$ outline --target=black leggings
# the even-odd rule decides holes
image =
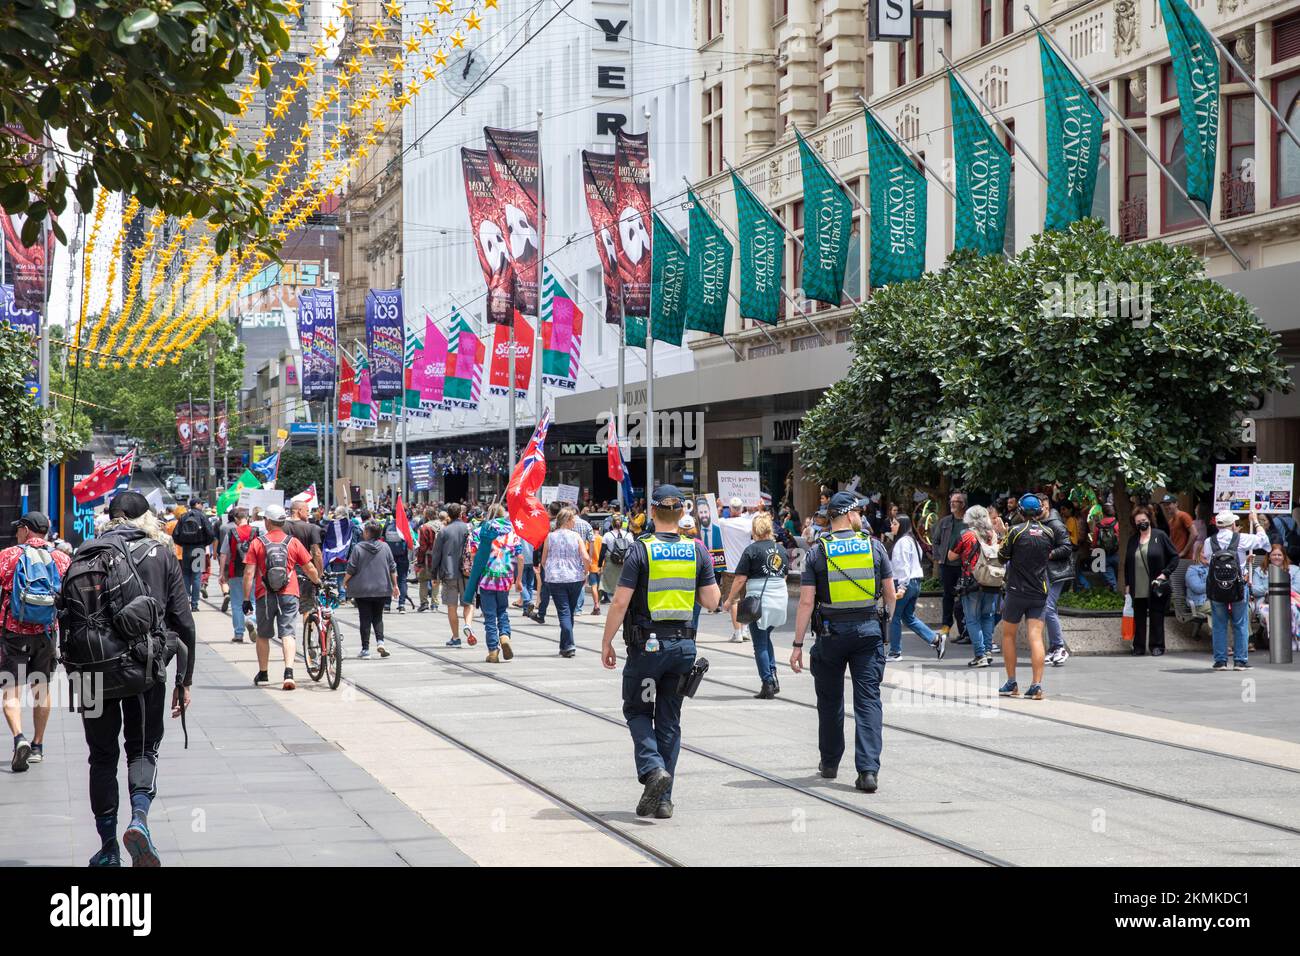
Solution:
[[[354,603],[358,609],[361,640],[362,649],[369,649],[371,628],[373,624],[376,642],[384,641],[383,616],[385,604],[391,598],[380,597],[376,598],[354,598]]]

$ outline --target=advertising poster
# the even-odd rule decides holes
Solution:
[[[494,194],[487,152],[461,148],[462,164],[471,230],[487,287],[487,318],[493,324],[509,324],[514,307],[515,274],[500,204]]]
[[[408,482],[410,490],[417,492],[425,492],[433,490],[433,468],[432,455],[423,455],[409,458],[407,462],[408,472]]]
[[[616,324],[622,320],[621,297],[621,284],[616,237],[617,233],[615,160],[613,156],[584,151],[582,153],[584,193],[604,280],[605,322]]]
[[[369,364],[371,397],[377,400],[391,398],[402,395],[404,390],[405,339],[402,294],[400,289],[384,290],[370,289],[366,299],[366,341]]]
[[[515,376],[514,387],[519,398],[526,398],[531,375],[534,335],[532,327],[520,313],[515,313]],[[502,398],[508,394],[509,382],[509,357],[511,345],[508,326],[497,326],[495,330],[489,380],[489,393]]]
[[[623,287],[623,310],[625,315],[646,319],[650,316],[651,269],[652,265],[650,160],[647,134],[624,134],[621,130],[615,132],[616,147],[615,166],[617,228],[616,232],[620,271]]]
[[[499,204],[510,256],[515,272],[514,305],[519,312],[534,317],[538,315],[540,282],[540,234],[544,230],[538,133],[534,130],[506,130],[487,127],[484,131],[493,194]]]

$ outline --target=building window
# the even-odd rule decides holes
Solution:
[[[1174,180],[1185,183],[1187,170],[1182,121],[1180,112],[1175,112],[1161,117],[1162,162]],[[1162,231],[1166,232],[1189,227],[1194,225],[1200,220],[1195,211],[1176,189],[1171,186],[1168,179],[1162,178],[1161,189]]]
[[[1273,204],[1278,205],[1300,201],[1300,150],[1276,121],[1271,119],[1273,133]],[[1274,81],[1274,106],[1293,129],[1300,123],[1300,73],[1295,73]]]
[[[722,34],[723,29],[722,18],[722,0],[704,0],[705,38],[706,44]]]
[[[924,35],[925,20],[915,21],[914,58],[914,69],[916,78],[922,77],[925,72],[925,61],[924,52],[925,48]]]
[[[1296,15],[1277,21],[1273,25],[1273,62],[1278,63],[1296,56],[1300,54],[1300,15]]]
[[[705,160],[706,175],[711,175],[721,172],[723,167],[723,86],[719,83],[704,92],[702,106],[703,122],[702,122],[706,153]]]
[[[1002,36],[1007,36],[1012,32],[1014,19],[1013,12],[1013,0],[1003,0],[1002,31]]]
[[[993,0],[981,0],[980,18],[980,39],[981,47],[992,42],[993,34]]]
[[[1110,147],[1109,134],[1103,134],[1099,152],[1099,166],[1091,213],[1092,217],[1101,220],[1109,231],[1111,226],[1110,207]]]
[[[1225,97],[1227,164],[1221,178],[1221,217],[1227,219],[1254,212],[1254,166],[1255,160],[1254,99],[1252,94]]]
[[[896,48],[896,86],[900,87],[906,84],[907,80],[906,70],[907,50],[907,44],[904,42],[899,42],[895,44]]]
[[[1124,141],[1124,164],[1123,187],[1120,208],[1120,236],[1123,241],[1133,241],[1147,236],[1146,196],[1147,158],[1143,150],[1126,137]],[[1144,135],[1144,131],[1138,130],[1139,135]]]
[[[1123,111],[1124,117],[1129,119],[1146,117],[1145,102],[1139,102],[1133,93],[1133,84],[1131,80],[1123,80]]]
[[[1170,102],[1176,99],[1178,95],[1175,75],[1171,63],[1164,63],[1161,67],[1161,102]]]
[[[780,22],[788,17],[789,0],[773,0],[773,18],[774,22]]]

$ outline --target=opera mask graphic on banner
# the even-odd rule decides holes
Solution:
[[[540,235],[544,227],[544,210],[542,204],[538,135],[536,131],[519,131],[485,128],[484,133],[493,193],[499,205],[504,226],[504,236],[515,273],[515,306],[523,315],[538,316],[541,246]]]
[[[615,161],[613,156],[593,153],[584,150],[582,154],[584,193],[604,279],[605,309],[605,323],[620,323],[622,318],[621,295],[621,284],[618,261],[617,225],[615,213],[616,196]]]
[[[487,304],[487,319],[494,324],[509,324],[513,315],[515,272],[500,208],[494,194],[487,152],[462,148],[462,165],[472,234],[475,238],[478,255],[488,289]]]
[[[648,318],[650,310],[651,258],[651,207],[648,133],[629,135],[616,130],[615,170],[617,223],[616,237],[619,255],[619,269],[623,285],[623,310],[626,315]]]

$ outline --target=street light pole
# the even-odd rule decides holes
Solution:
[[[215,367],[217,340],[215,333],[210,333],[208,337],[209,379],[209,395],[208,412],[209,420],[208,443],[208,473],[205,488],[212,496],[213,504],[216,505],[215,486],[215,442],[216,438],[215,417]]]

